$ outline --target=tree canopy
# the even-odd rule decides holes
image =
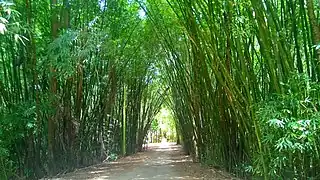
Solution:
[[[63,171],[98,163],[112,156],[126,156],[141,150],[144,138],[150,129],[157,127],[153,121],[164,107],[169,108],[174,122],[171,126],[181,138],[184,148],[196,161],[224,169],[241,177],[269,179],[319,179],[320,117],[320,49],[319,2],[311,0],[192,0],[98,0],[94,1],[76,0],[0,0],[0,179],[39,178],[56,174]]]

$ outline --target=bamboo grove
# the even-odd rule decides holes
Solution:
[[[0,170],[0,179],[19,178],[25,177],[33,179],[56,174],[63,171],[100,162],[106,159],[111,160],[120,155],[128,155],[140,150],[145,136],[154,117],[160,109],[167,91],[156,74],[157,63],[162,56],[154,56],[160,52],[149,24],[139,16],[139,7],[137,3],[111,0],[98,2],[92,1],[64,1],[20,0],[11,2],[0,1],[0,63]]]
[[[320,103],[320,49],[319,2],[311,0],[232,0],[228,1],[214,0],[99,0],[94,1],[74,0],[14,0],[0,2],[0,179],[38,178],[112,159],[119,155],[128,155],[141,150],[143,139],[149,130],[152,121],[163,105],[170,106],[174,114],[177,131],[185,149],[196,161],[218,168],[222,168],[243,178],[254,179],[319,179],[320,115],[318,111]]]
[[[181,0],[151,1],[139,2],[142,7],[147,6],[146,10],[157,31],[159,38],[168,52],[165,67],[167,74],[167,81],[171,88],[171,106],[175,114],[178,129],[184,142],[185,149],[197,160],[206,164],[225,169],[243,177],[252,177],[266,179],[297,179],[320,178],[318,169],[320,165],[319,156],[319,102],[319,63],[319,4],[310,0],[253,0],[209,1],[201,0],[195,1]]]

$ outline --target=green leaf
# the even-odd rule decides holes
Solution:
[[[4,24],[8,23],[8,20],[2,17],[0,17],[0,23],[4,23]]]
[[[0,34],[4,34],[7,30],[5,24],[1,23],[0,24]]]
[[[284,128],[285,123],[281,120],[277,119],[272,119],[268,121],[268,122],[270,126],[274,126],[282,128]]]
[[[28,122],[27,125],[26,125],[28,129],[30,129],[34,127],[34,124],[30,122]]]

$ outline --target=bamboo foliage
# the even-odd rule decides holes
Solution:
[[[278,167],[271,153],[275,153],[281,157],[267,141],[268,136],[259,112],[258,104],[269,101],[276,94],[284,96],[289,93],[299,93],[300,90],[290,91],[284,86],[291,78],[292,74],[307,72],[310,79],[317,80],[317,67],[315,59],[316,29],[317,25],[314,14],[315,10],[311,1],[279,1],[189,1],[183,0],[173,1],[169,0],[163,1],[159,0],[155,2],[149,1],[145,4],[141,3],[152,20],[160,38],[169,53],[167,62],[164,68],[167,72],[167,78],[171,88],[171,104],[187,151],[193,155],[194,159],[209,164],[222,167],[243,176],[251,174],[269,179],[286,177],[288,172],[292,172],[293,176],[302,178],[318,176],[314,171],[308,168],[314,165],[315,155],[306,160],[301,153],[298,158],[290,159],[288,164],[300,161],[307,163],[302,167],[297,164],[292,164],[287,168],[282,166],[277,169],[271,167]],[[264,115],[270,117],[281,118],[274,114]],[[287,104],[283,104],[283,108],[288,108]],[[176,21],[174,27],[169,25]],[[163,9],[171,9],[164,13]],[[291,88],[297,85],[291,84]]]
[[[128,155],[140,150],[151,123],[163,104],[169,104],[174,114],[178,131],[181,135],[185,150],[197,161],[225,169],[243,177],[262,177],[266,179],[303,179],[319,177],[319,108],[319,40],[318,5],[312,0],[233,0],[229,1],[187,0],[149,0],[145,1],[107,0],[98,1],[66,0],[43,1],[39,0],[16,0],[11,3],[0,1],[0,180],[20,176],[32,179],[55,174],[64,170],[112,159],[117,155]],[[146,16],[141,16],[141,10],[146,11]]]
[[[124,1],[107,0],[100,3],[96,1],[62,1],[58,0],[50,1],[26,0],[0,4],[1,29],[0,66],[0,165],[0,179],[6,179],[16,177],[25,177],[31,179],[39,178],[77,167],[85,166],[105,160],[113,160],[119,155],[125,155],[135,153],[143,145],[137,138],[143,138],[146,134],[151,122],[161,107],[166,95],[165,91],[158,92],[162,87],[155,84],[158,78],[154,70],[149,72],[152,67],[156,67],[161,58],[151,56],[160,52],[157,41],[147,41],[143,39],[152,39],[153,35],[152,31],[143,18],[138,16],[139,6],[135,3]],[[6,27],[4,31],[2,24]]]

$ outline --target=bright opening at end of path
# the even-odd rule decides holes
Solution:
[[[168,143],[166,138],[162,138],[161,143],[159,147],[162,149],[165,148],[169,148],[169,143]]]

